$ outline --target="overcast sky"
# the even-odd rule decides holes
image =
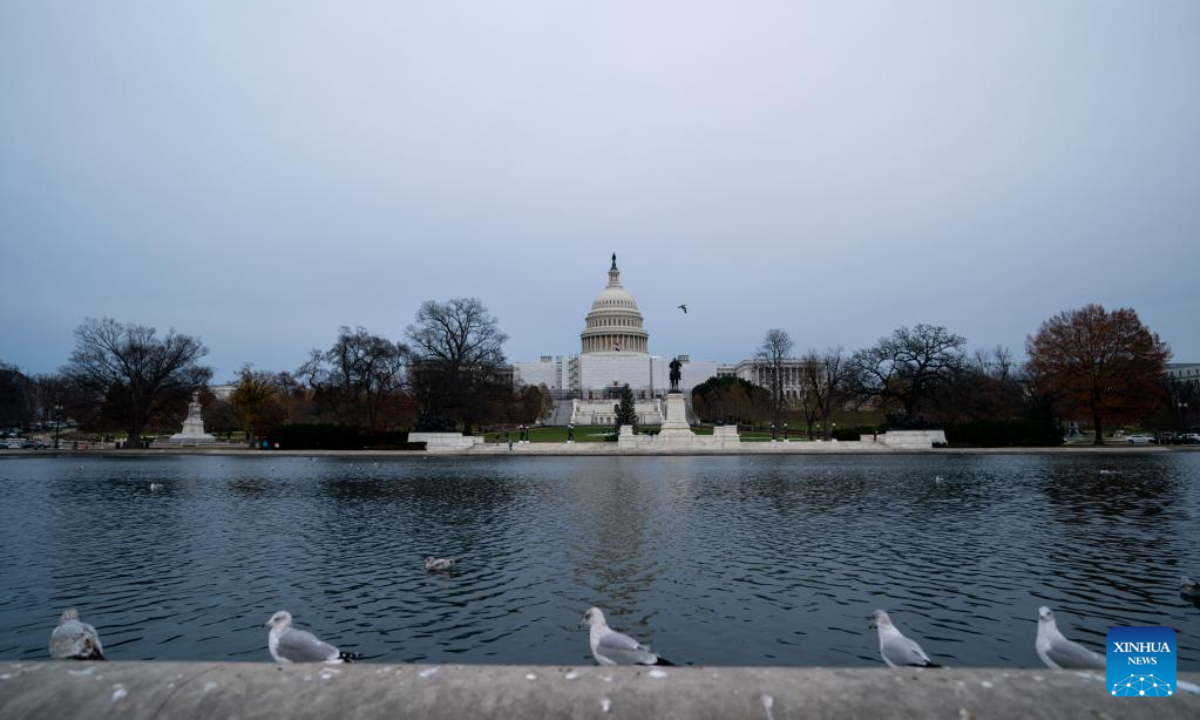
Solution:
[[[1131,307],[1174,348],[1176,361],[1200,361],[1200,1],[1125,1],[606,1],[140,2],[8,0],[0,6],[0,358],[36,373],[62,365],[84,316],[106,316],[202,336],[221,382],[245,361],[270,370],[295,369],[312,346],[328,347],[339,325],[360,325],[398,340],[422,300],[477,295],[500,320],[511,359],[577,352],[585,315],[617,251],[624,284],[638,298],[654,354],[732,361],[750,356],[767,328],[783,327],[804,347],[864,346],[901,324],[942,323],[977,347],[1005,344],[1017,348],[1051,314],[1091,302]]]

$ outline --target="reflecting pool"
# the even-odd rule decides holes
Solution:
[[[1173,454],[510,458],[329,458],[212,456],[24,458],[0,459],[0,659],[43,657],[60,610],[74,605],[100,632],[110,659],[269,660],[264,623],[276,609],[291,610],[298,624],[343,648],[377,661],[566,664],[592,663],[580,618],[590,604],[606,609],[612,627],[633,634],[679,664],[880,666],[868,614],[881,606],[940,663],[961,666],[1041,666],[1033,649],[1038,605],[1051,605],[1065,635],[1098,650],[1113,625],[1169,625],[1179,633],[1179,670],[1200,670],[1200,608],[1178,595],[1180,575],[1200,576],[1200,453]],[[426,574],[421,560],[428,555],[460,557],[455,574]]]

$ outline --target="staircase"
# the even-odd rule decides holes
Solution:
[[[545,426],[565,426],[570,424],[572,415],[572,399],[562,399],[557,401],[554,410],[544,422]]]

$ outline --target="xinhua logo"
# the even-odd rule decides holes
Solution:
[[[1172,628],[1156,627],[1117,627],[1110,630],[1107,636],[1106,661],[1106,678],[1110,694],[1119,697],[1168,697],[1174,694],[1176,687],[1176,633]]]

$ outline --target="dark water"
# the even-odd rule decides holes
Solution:
[[[200,457],[0,460],[0,659],[42,657],[60,609],[74,605],[98,628],[112,659],[269,660],[263,621],[280,608],[327,640],[376,660],[487,663],[591,663],[580,615],[592,603],[609,610],[610,624],[650,643],[676,662],[721,665],[878,665],[876,640],[866,616],[881,606],[935,658],[952,665],[1040,666],[1033,648],[1037,606],[1052,605],[1066,635],[1100,650],[1111,625],[1169,625],[1179,633],[1179,670],[1200,670],[1200,609],[1178,596],[1179,575],[1200,576],[1200,453],[1147,456],[907,456],[903,457],[410,459],[394,460]],[[461,570],[455,576],[427,576],[420,562],[425,555],[461,556]]]

